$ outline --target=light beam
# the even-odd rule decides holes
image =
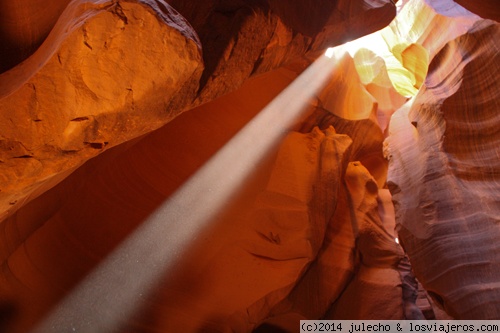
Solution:
[[[158,209],[145,220],[142,225],[102,262],[64,299],[55,308],[32,332],[37,333],[67,332],[96,333],[113,332],[121,327],[134,312],[141,301],[156,285],[159,280],[171,269],[186,247],[195,239],[197,235],[224,206],[239,187],[271,148],[278,144],[293,122],[300,116],[309,100],[324,86],[335,68],[337,57],[342,54],[342,47],[337,47],[330,56],[334,58],[320,57],[254,118]]]

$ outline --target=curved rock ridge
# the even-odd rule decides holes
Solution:
[[[0,134],[0,205],[3,217],[21,204],[30,194],[50,187],[69,171],[106,149],[155,129],[176,116],[191,102],[189,96],[196,92],[203,67],[200,46],[190,25],[171,9],[150,7],[146,2],[74,1],[64,11],[49,37],[33,56],[13,69],[0,75],[0,88],[3,96],[0,100],[0,121],[3,125]]]
[[[0,3],[1,12],[0,37],[1,44],[0,49],[0,58],[1,62],[0,73],[4,72],[18,64],[33,54],[44,41],[53,29],[60,30],[56,35],[64,35],[73,29],[67,26],[61,31],[57,25],[80,24],[78,16],[90,9],[110,5],[119,1],[91,0],[55,0],[48,3],[40,0],[28,0],[21,2],[15,2],[3,0]],[[123,0],[120,2],[135,2],[144,3],[152,9],[166,22],[184,32],[190,38],[197,39],[197,35],[193,34],[192,29],[186,29],[184,20],[181,15],[176,14],[168,4],[161,0]]]
[[[482,19],[480,17],[451,0],[429,1],[425,0],[421,1],[409,0],[401,9],[398,13],[398,19],[383,32],[388,31],[384,36],[390,46],[395,47],[402,43],[416,43],[421,45],[428,50],[430,61],[434,57],[447,42],[465,33],[471,28],[473,24]]]
[[[265,159],[254,165],[254,171],[207,229],[199,233],[186,248],[174,250],[171,258],[178,263],[162,277],[151,293],[134,294],[129,308],[137,307],[136,315],[119,314],[119,331],[231,331],[242,332],[270,328],[296,331],[299,319],[415,319],[437,315],[416,305],[420,288],[395,237],[400,238],[419,281],[448,313],[458,319],[498,319],[500,312],[498,228],[499,153],[498,23],[480,18],[450,1],[409,1],[400,10],[400,17],[378,35],[380,50],[369,45],[340,59],[339,69],[283,140]],[[293,80],[322,49],[383,25],[396,9],[389,1],[323,1],[312,9],[306,0],[284,5],[280,0],[247,1],[211,0],[202,2],[150,0],[72,0],[55,22],[63,0],[44,11],[40,32],[18,42],[20,50],[34,50],[54,23],[52,32],[32,56],[0,76],[0,268],[0,331],[24,333],[48,316],[66,295],[70,295],[155,213],[213,155]],[[82,300],[81,307],[98,306],[101,295]],[[417,19],[409,25],[401,22],[417,11]],[[0,37],[16,31],[0,25]],[[391,209],[387,186],[392,193],[396,212]],[[385,129],[390,118],[389,136],[383,145]],[[143,243],[146,248],[171,245]],[[211,197],[211,188],[197,197]],[[118,293],[129,289],[117,283]],[[397,219],[399,234],[393,233]]]
[[[398,233],[411,262],[417,277],[435,299],[449,314],[458,319],[497,319],[500,315],[500,289],[498,283],[500,257],[498,219],[500,180],[499,148],[500,134],[498,126],[500,120],[499,111],[500,90],[497,81],[500,71],[500,49],[496,42],[500,36],[500,25],[492,21],[482,20],[476,22],[466,33],[447,43],[434,58],[429,68],[429,73],[420,92],[409,105],[397,112],[393,117],[387,142],[387,152],[390,159],[388,180],[395,204]]]
[[[1,0],[0,6],[0,74],[16,65],[31,55],[41,44],[50,32],[58,18],[71,0],[56,0],[48,2],[35,0],[17,1]]]
[[[182,14],[193,26],[200,37],[204,50],[204,59],[206,67],[201,83],[199,102],[206,102],[235,89],[249,76],[266,72],[274,68],[299,61],[302,66],[306,66],[323,53],[327,47],[338,45],[380,29],[390,23],[396,12],[395,7],[390,0],[364,1],[326,0],[313,1],[305,0],[286,2],[278,0],[267,0],[250,2],[242,0],[210,0],[199,3],[180,0],[167,1]]]
[[[355,67],[360,79],[366,90],[374,99],[372,112],[368,112],[370,104],[365,92],[355,91],[356,98],[345,97],[346,101],[353,100],[357,104],[354,110],[334,108],[337,115],[362,118],[371,118],[377,121],[384,132],[393,112],[403,105],[408,99],[416,95],[424,82],[429,64],[439,50],[449,41],[467,32],[474,24],[483,19],[450,0],[434,1],[409,0],[399,5],[398,14],[394,20],[386,27],[374,33],[349,42],[345,46],[353,58]],[[353,86],[359,86],[348,77],[345,81],[353,82]],[[347,102],[338,100],[337,104]],[[333,93],[330,88],[328,92]]]
[[[389,231],[384,228],[377,210],[378,188],[375,181],[366,168],[358,161],[351,161],[345,167],[344,182],[338,191],[336,208],[330,219],[323,246],[317,258],[290,294],[286,303],[282,304],[281,308],[288,306],[292,313],[299,313],[305,318],[354,319],[403,319],[401,282],[396,267],[402,256],[402,250],[395,242],[391,234],[394,224],[389,227]],[[381,307],[383,298],[392,300]]]
[[[114,248],[143,223],[152,212],[160,205],[227,141],[295,77],[292,72],[286,71],[278,75],[263,78],[254,83],[250,82],[247,90],[183,114],[165,126],[136,142],[112,148],[83,165],[57,186],[34,199],[0,224],[1,245],[0,303],[13,311],[1,324],[8,323],[8,332],[28,332],[32,325],[43,318],[52,307],[68,293]],[[190,300],[202,298],[205,291],[210,291],[212,282],[189,275],[193,271],[208,266],[198,264],[199,260],[188,254],[203,245],[203,257],[207,262],[217,256],[221,248],[218,244],[231,244],[233,236],[243,235],[242,231],[231,227],[242,227],[241,223],[232,222],[217,228],[205,238],[201,235],[193,250],[188,249],[182,267],[165,277],[165,289],[155,291],[156,295],[166,294],[170,295],[166,302],[154,302],[154,295],[149,300],[152,305],[147,315],[155,318],[150,320],[146,317],[138,320],[138,324],[162,327],[161,318],[168,309],[192,304]],[[262,181],[259,177],[250,187],[251,194],[265,185],[265,173]],[[195,320],[175,315],[177,325]],[[175,282],[180,273],[187,289],[179,287]],[[239,299],[228,293],[225,300]],[[232,112],[235,105],[240,105],[238,112]],[[143,299],[137,294],[138,306]],[[259,90],[258,100],[253,94]]]
[[[20,43],[9,50],[17,54],[13,59],[27,59],[0,75],[0,125],[0,169],[0,219],[9,215],[26,202],[53,186],[85,161],[111,147],[149,132],[166,123],[182,112],[237,89],[249,77],[289,63],[297,63],[301,70],[328,45],[340,44],[347,35],[356,37],[386,25],[395,16],[395,8],[390,1],[364,2],[327,1],[321,11],[302,0],[285,6],[278,1],[248,3],[241,1],[206,1],[201,4],[175,1],[151,0],[92,0],[56,1],[39,13],[34,11],[40,4],[40,0],[31,0],[13,5],[2,0],[1,5],[12,12],[4,13],[6,25],[0,25],[0,38],[15,39]],[[306,8],[310,11],[306,18],[303,14]],[[18,32],[26,39],[16,38]]]
[[[367,90],[360,79],[353,60],[347,52],[339,61],[339,67],[334,72],[329,82],[325,87],[318,95],[318,99],[322,108],[331,112],[340,118],[353,120],[370,119],[376,122],[376,117],[377,101]]]
[[[174,270],[166,274],[151,296],[137,294],[138,315],[124,319],[124,330],[155,330],[195,332],[201,330],[232,329],[243,333],[275,321],[296,325],[299,318],[358,318],[372,312],[371,318],[403,318],[402,297],[397,264],[403,253],[393,240],[394,220],[390,213],[379,216],[381,197],[378,184],[385,184],[385,167],[381,150],[384,136],[372,120],[346,120],[316,109],[300,127],[300,132],[293,130],[263,164],[255,166],[255,173],[242,187],[241,192],[216,219],[212,227],[200,234],[184,252]],[[280,70],[249,81],[241,90],[181,115],[167,125],[136,142],[111,149],[88,162],[55,187],[30,202],[1,224],[1,248],[0,301],[14,309],[14,315],[7,321],[9,332],[26,332],[35,323],[40,320],[121,242],[134,232],[198,167],[295,77],[292,71]],[[364,294],[370,294],[370,302],[351,302]],[[230,112],[234,105],[242,105],[238,112]],[[391,298],[381,297],[389,291]]]

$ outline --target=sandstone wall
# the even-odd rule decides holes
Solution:
[[[119,331],[246,331],[268,327],[294,331],[299,319],[390,319],[443,318],[413,278],[413,272],[437,304],[459,319],[498,318],[497,270],[498,178],[498,23],[473,14],[451,1],[406,1],[397,19],[377,36],[376,48],[363,38],[364,47],[334,60],[339,63],[326,85],[307,105],[304,116],[282,134],[287,136],[255,168],[221,212],[209,212],[212,223],[170,258],[177,263],[166,273],[159,269],[159,282],[130,297],[135,313],[124,312],[118,319]],[[388,25],[396,10],[390,1],[321,1],[317,7],[300,0],[286,6],[280,1],[152,1],[56,1],[42,8],[37,0],[14,4],[0,0],[0,35],[3,64],[0,85],[0,329],[24,333],[44,320],[124,243],[139,232],[147,221],[221,148],[327,48]],[[499,18],[492,2],[464,3],[484,17]],[[81,311],[94,307],[111,294],[81,300]],[[74,313],[79,323],[93,322]],[[164,221],[182,226],[182,215],[175,221]],[[116,283],[115,291],[131,289]],[[395,238],[401,241],[411,266]],[[417,301],[427,301],[425,310]],[[230,161],[220,169],[232,167]]]

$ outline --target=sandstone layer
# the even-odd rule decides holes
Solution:
[[[498,22],[480,21],[473,25],[467,33],[448,42],[433,59],[423,88],[411,103],[393,115],[387,146],[390,159],[389,184],[395,202],[399,234],[417,276],[436,301],[453,317],[463,319],[496,319],[500,314],[498,279],[497,274],[500,263],[498,256],[498,222],[499,158],[499,144],[498,115],[500,90],[496,81],[499,74],[499,51],[496,41],[500,32]]]
[[[4,217],[17,209],[26,201],[54,185],[83,162],[109,148],[158,128],[182,112],[235,90],[252,75],[264,72],[288,63],[299,62],[304,67],[328,47],[376,30],[389,23],[396,13],[390,1],[365,2],[325,1],[323,7],[310,6],[308,1],[298,1],[284,7],[280,1],[262,1],[249,4],[243,1],[206,1],[197,5],[182,1],[145,0],[125,1],[56,1],[45,7],[40,0],[31,0],[22,3],[0,2],[4,24],[0,26],[0,36],[3,45],[0,54],[8,71],[0,75],[0,166],[3,175],[0,185],[0,216]]]
[[[233,329],[244,333],[279,318],[305,318],[320,318],[328,313],[331,318],[360,318],[387,303],[386,294],[391,291],[391,307],[385,312],[372,313],[372,317],[403,318],[402,297],[397,265],[402,253],[393,238],[394,220],[384,227],[378,212],[378,184],[385,182],[382,148],[383,134],[371,120],[344,120],[311,104],[311,115],[299,125],[300,132],[292,131],[278,148],[261,164],[256,165],[254,173],[214,222],[183,251],[182,258],[150,295],[137,296],[135,301],[141,310],[132,318],[121,318],[124,329],[185,331]],[[3,236],[11,241],[2,247],[2,298],[15,314],[8,324],[13,332],[22,332],[49,314],[70,290],[74,289],[116,247],[139,228],[157,208],[239,129],[297,75],[289,70],[280,70],[252,81],[235,93],[184,114],[160,129],[134,143],[113,148],[88,162],[54,188],[35,199],[2,223]],[[337,307],[331,304],[341,304],[369,292],[371,302]],[[242,105],[237,112],[230,112],[233,105]],[[316,128],[311,122],[311,117],[319,120]]]
[[[21,205],[30,196],[44,191],[85,161],[110,147],[134,138],[157,128],[174,117],[191,102],[190,96],[196,92],[203,67],[199,42],[195,33],[186,21],[169,7],[157,7],[139,2],[93,2],[73,1],[67,7],[43,44],[30,58],[0,76],[0,166],[1,170],[0,189],[2,217]]]
[[[213,0],[201,2],[151,0],[123,1],[55,1],[41,11],[34,0],[13,4],[0,0],[0,14],[1,57],[6,59],[0,81],[0,329],[15,333],[81,330],[85,332],[99,331],[144,332],[296,331],[300,319],[444,319],[497,319],[500,313],[498,228],[499,140],[498,23],[473,14],[452,1],[404,1],[396,19],[382,31],[335,49],[327,84],[304,103],[303,116],[285,129],[272,122],[266,125],[284,138],[261,158],[244,167],[253,171],[243,179],[233,179],[231,169],[242,167],[234,160],[261,146],[258,130],[236,154],[217,166],[217,171],[167,215],[169,205],[229,143],[259,117],[270,101],[283,99],[282,91],[293,82],[303,81],[301,87],[313,86],[300,73],[327,48],[386,26],[397,10],[390,1],[372,0],[307,2]],[[478,3],[460,1],[487,18],[498,18],[493,1]],[[211,200],[226,184],[239,184],[218,210]],[[139,239],[153,219],[163,226],[155,237]],[[190,211],[202,212],[203,228],[187,218]],[[154,271],[157,280],[146,284],[140,278]],[[162,251],[170,254],[165,260],[148,261]],[[183,225],[188,232],[187,242],[178,243]],[[133,239],[141,240],[133,252],[126,245]],[[107,267],[116,267],[112,274],[101,273]],[[437,303],[448,315],[433,308]],[[279,110],[284,117],[290,105]]]

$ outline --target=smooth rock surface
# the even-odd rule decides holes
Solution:
[[[480,17],[496,18],[493,0],[480,4],[462,0],[478,10],[475,15],[451,1],[405,1],[395,21],[375,36],[368,36],[335,51],[337,64],[325,87],[304,103],[304,116],[284,131],[277,123],[265,124],[285,137],[264,158],[247,166],[253,173],[244,180],[231,179],[233,162],[258,147],[259,133],[233,159],[219,165],[216,178],[190,195],[177,213],[162,215],[163,210],[235,134],[253,118],[327,48],[385,26],[397,10],[390,1],[373,0],[308,2],[213,0],[198,3],[174,0],[106,1],[55,1],[41,10],[36,0],[16,3],[0,0],[0,41],[7,41],[0,48],[6,70],[0,77],[0,330],[23,333],[44,321],[48,328],[59,306],[83,289],[83,295],[61,320],[93,333],[97,320],[119,332],[179,332],[220,331],[248,332],[279,328],[294,333],[300,319],[413,319],[418,318],[497,319],[500,295],[497,280],[500,262],[498,244],[499,124],[498,109],[498,23]],[[162,232],[140,242],[138,250],[113,256],[146,228],[153,218],[162,225]],[[220,188],[233,182],[239,184],[220,211],[209,204]],[[110,290],[89,297],[84,288],[91,277],[101,277],[93,286],[108,286]],[[199,211],[206,206],[204,228],[178,213]],[[181,248],[174,246],[182,235],[179,226],[195,230]],[[150,258],[165,250],[170,254],[163,262],[144,267]],[[143,275],[155,272],[157,281],[136,289]],[[82,315],[109,303],[114,304],[95,317]],[[112,275],[98,275],[111,259]],[[117,265],[128,257],[135,270]],[[422,284],[436,301],[429,303]],[[115,295],[128,292],[127,303]],[[434,308],[436,303],[448,311],[447,315]]]
[[[197,237],[197,241],[187,248],[175,269],[164,277],[152,295],[137,298],[143,309],[132,318],[125,318],[125,328],[148,331],[156,329],[194,331],[232,328],[237,331],[246,332],[278,315],[287,317],[302,312],[309,318],[323,315],[352,279],[356,279],[355,238],[352,215],[358,215],[349,197],[364,195],[355,189],[349,195],[342,181],[350,160],[364,160],[376,174],[380,183],[385,181],[383,167],[374,162],[382,159],[382,132],[371,120],[348,121],[327,113],[318,124],[326,130],[309,129],[311,116],[300,127],[304,133],[294,132],[281,144],[280,152],[271,153],[269,160],[255,169],[255,173],[212,226]],[[296,76],[292,71],[280,70],[249,82],[242,90],[180,116],[163,128],[134,143],[114,148],[87,163],[53,189],[35,199],[2,223],[2,233],[9,241],[2,249],[1,298],[16,309],[16,316],[8,322],[12,332],[22,332],[38,321],[102,261],[109,252],[129,236],[198,168],[271,99]],[[369,183],[369,205],[356,201],[361,214],[356,219],[373,219],[378,214],[377,203],[378,186],[364,168],[362,180]],[[402,303],[401,291],[395,287],[394,307]],[[363,250],[371,253],[371,242],[367,241]],[[230,112],[233,105],[240,105],[238,112]],[[355,293],[364,292],[355,285],[351,288]],[[374,304],[361,308],[368,312]],[[290,304],[297,309],[289,314]],[[260,98],[255,100],[256,90]]]
[[[498,208],[499,172],[499,102],[500,90],[496,82],[499,74],[499,49],[496,41],[499,37],[499,24],[491,21],[480,21],[473,25],[467,33],[448,42],[432,60],[424,86],[411,104],[397,112],[392,118],[387,146],[390,160],[388,180],[395,204],[399,236],[409,256],[417,277],[434,298],[452,316],[458,319],[495,319],[500,315],[500,302],[497,273],[500,266],[498,242]]]
[[[106,1],[100,0],[53,1],[48,7],[43,0],[31,0],[20,3],[2,0],[0,4],[2,23],[0,27],[0,59],[4,65],[0,79],[0,164],[2,175],[0,182],[0,217],[4,218],[32,199],[56,184],[84,162],[111,147],[150,132],[171,120],[182,112],[235,90],[251,76],[294,62],[302,70],[326,48],[376,30],[388,24],[395,14],[395,6],[389,1],[323,1],[323,6],[312,6],[305,0],[284,5],[279,1],[248,2],[220,0],[193,4],[185,1],[141,0]]]

